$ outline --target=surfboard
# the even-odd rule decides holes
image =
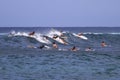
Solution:
[[[80,36],[77,34],[73,33],[73,35],[82,39],[87,40],[89,39],[85,36],[81,35]]]
[[[58,37],[59,38],[53,39],[60,43],[64,44],[68,44],[67,43],[63,41],[63,40]]]

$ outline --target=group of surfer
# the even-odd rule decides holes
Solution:
[[[58,45],[54,42],[53,41],[52,46],[54,49],[58,49]],[[75,46],[74,46],[69,50],[74,51],[78,51],[79,49]],[[103,40],[101,43],[101,47],[106,47],[107,45]],[[92,51],[94,50],[90,47],[89,47],[84,50],[86,51]],[[42,45],[36,48],[42,49],[46,47],[45,45]],[[63,38],[59,38],[61,39],[62,42],[63,40],[63,44],[68,44]],[[31,33],[30,31],[29,36],[33,36],[35,33],[35,31],[32,32]],[[59,37],[58,35],[55,35],[51,38],[56,39]],[[77,35],[80,36],[84,34],[80,33]],[[48,39],[48,36],[42,36],[47,39]],[[62,32],[61,31],[61,35],[60,36],[64,36]]]

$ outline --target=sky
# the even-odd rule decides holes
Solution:
[[[92,27],[96,26],[107,27],[120,27],[120,0],[0,0],[0,27],[33,27],[35,26],[40,27],[38,26],[47,27],[72,27],[76,26],[77,27]]]

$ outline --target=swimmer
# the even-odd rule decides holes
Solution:
[[[54,42],[53,41],[53,46],[52,44],[53,48],[58,48],[57,44]]]
[[[102,40],[101,45],[102,47],[106,47],[108,45],[103,41]]]
[[[45,47],[45,46],[46,45],[42,45],[37,48],[42,49]]]
[[[71,49],[71,51],[77,51],[78,50],[74,45]]]
[[[28,34],[30,35],[30,36],[35,34],[35,31],[32,32]]]
[[[93,48],[89,47],[84,50],[86,51],[92,51],[92,49]]]

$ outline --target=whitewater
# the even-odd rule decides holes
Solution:
[[[40,28],[36,27],[36,28],[32,27],[32,28],[23,27],[19,27],[19,28],[15,27],[11,28],[9,27],[7,28],[0,28],[0,80],[102,80],[119,80],[120,72],[120,29],[112,27],[113,28],[99,28],[101,27],[95,28],[81,28],[77,27],[75,28],[71,27],[59,28]],[[76,36],[79,33],[83,33],[83,36],[87,37],[87,39],[83,39]],[[106,47],[101,47],[100,42],[105,41],[107,45]],[[53,41],[54,42],[58,45],[58,49],[54,49],[52,46]],[[79,49],[77,51],[73,51],[69,50],[74,46],[75,46]],[[29,36],[29,33],[33,31],[35,31],[35,33],[33,36]],[[37,48],[42,45],[44,45],[48,47],[46,47],[42,49]],[[59,38],[57,39],[53,39],[54,34],[59,36]],[[93,48],[92,49],[91,51],[86,51],[85,49],[89,47]],[[64,44],[61,39],[65,40],[67,44]],[[61,37],[61,31],[64,36]]]

